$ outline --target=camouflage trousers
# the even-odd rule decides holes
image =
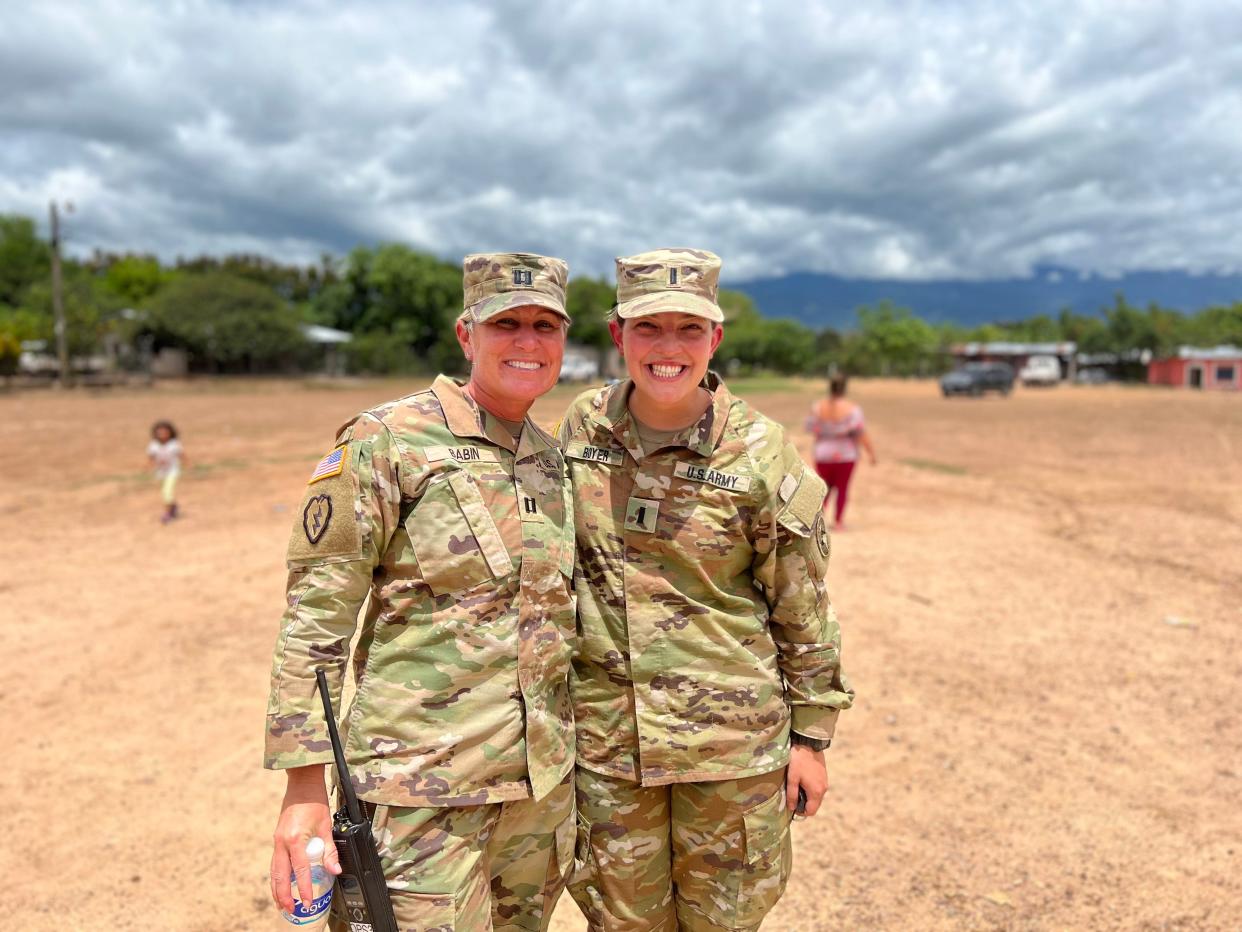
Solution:
[[[785,769],[740,779],[649,787],[578,768],[576,776],[577,802],[577,856],[569,890],[587,918],[591,932],[716,932],[720,930],[755,930],[783,893],[791,868],[790,814],[785,805]]]
[[[373,810],[372,823],[397,922],[401,932],[482,932],[508,930],[530,932],[546,931],[572,865],[574,852],[573,773],[538,803],[532,799],[473,806],[408,808],[366,805]],[[350,925],[334,912],[328,927],[335,932],[349,932]]]

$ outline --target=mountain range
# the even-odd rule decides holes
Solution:
[[[887,299],[930,322],[949,322],[970,326],[991,322],[1016,321],[1044,313],[1054,317],[1065,307],[1081,314],[1092,314],[1113,303],[1118,292],[1132,305],[1143,307],[1150,303],[1191,313],[1213,305],[1242,301],[1242,274],[1193,274],[1181,271],[1138,271],[1110,277],[1045,265],[1026,278],[928,281],[843,278],[826,274],[796,273],[776,278],[727,283],[727,287],[749,294],[765,317],[791,317],[815,328],[850,329],[857,325],[856,308]]]

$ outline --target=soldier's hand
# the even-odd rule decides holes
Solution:
[[[793,745],[791,749],[790,760],[787,770],[787,781],[786,785],[787,805],[790,811],[796,811],[800,789],[805,793],[806,799],[805,815],[814,816],[818,810],[828,787],[824,752],[815,750],[803,745]]]
[[[273,899],[280,908],[287,912],[293,911],[293,901],[290,880],[291,874],[296,878],[299,898],[304,903],[312,902],[313,894],[310,867],[305,851],[307,842],[314,836],[321,837],[325,842],[324,864],[328,871],[336,876],[341,870],[332,837],[332,820],[323,774],[323,764],[287,770],[288,783],[274,836],[274,847],[270,871],[270,882]]]

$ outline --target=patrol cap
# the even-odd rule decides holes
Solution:
[[[665,248],[616,259],[617,279],[617,313],[620,318],[629,319],[667,312],[682,312],[702,317],[717,323],[723,322],[723,314],[717,303],[718,282],[721,265],[720,257],[710,251],[690,248]]]
[[[547,308],[569,321],[570,317],[565,308],[568,267],[564,260],[528,253],[469,254],[463,261],[463,311],[459,319],[483,322],[500,313],[520,306],[533,305]]]

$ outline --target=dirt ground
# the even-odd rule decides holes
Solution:
[[[829,754],[831,800],[821,816],[796,826],[794,878],[764,930],[869,929],[1240,929],[1242,918],[1242,396],[1109,386],[1020,391],[1009,399],[942,400],[931,383],[857,382],[853,394],[864,406],[882,461],[857,475],[847,531],[835,537],[829,582],[844,626],[844,664],[859,694]],[[276,928],[265,877],[283,778],[260,769],[267,677],[284,591],[283,549],[307,473],[349,415],[419,385],[215,382],[93,393],[0,394],[0,528],[0,692],[6,713],[0,791],[10,814],[0,857],[10,929],[238,930]],[[161,527],[157,486],[144,470],[147,428],[163,416],[180,427],[192,468],[181,484],[185,520]],[[750,401],[788,425],[806,452],[800,421],[818,385],[752,392]],[[568,898],[555,917],[556,932],[585,928]],[[536,409],[551,424],[572,394],[559,389]]]

